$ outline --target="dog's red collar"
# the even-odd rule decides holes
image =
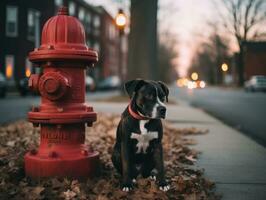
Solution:
[[[140,114],[133,111],[131,105],[131,101],[130,104],[128,106],[128,110],[130,115],[134,118],[138,120],[146,120],[149,118],[140,115]]]

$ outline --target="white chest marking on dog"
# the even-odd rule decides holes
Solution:
[[[136,139],[138,142],[136,146],[138,147],[137,153],[141,153],[143,150],[143,153],[146,153],[146,151],[149,145],[149,142],[154,139],[158,138],[158,132],[148,132],[146,128],[145,129],[145,124],[148,123],[149,120],[140,120],[140,128],[141,134],[133,133],[132,132],[131,139]]]

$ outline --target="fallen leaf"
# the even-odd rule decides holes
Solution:
[[[192,162],[196,162],[197,160],[193,158],[193,155],[188,155],[190,156],[186,156],[185,158],[190,161]]]
[[[5,156],[9,153],[8,152],[5,148],[0,148],[0,156],[3,157],[1,156]]]
[[[32,191],[33,194],[37,196],[39,196],[45,189],[45,188],[41,186],[36,186],[38,187],[35,187]]]
[[[10,147],[14,147],[16,142],[17,141],[9,141],[5,144]]]
[[[65,199],[65,200],[69,200],[73,199],[76,195],[76,193],[68,189],[66,192],[63,192]]]

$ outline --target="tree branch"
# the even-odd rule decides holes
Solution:
[[[264,0],[223,0],[223,3],[224,7],[227,11],[227,17],[223,20],[226,28],[228,29],[230,33],[234,35],[237,40],[239,45],[240,45],[242,41],[244,41],[248,40],[248,38],[250,30],[258,24],[266,20],[266,11],[264,14],[263,11],[263,6],[265,5],[266,1]],[[255,29],[255,33],[251,38],[257,37],[258,34],[259,36],[260,31]]]

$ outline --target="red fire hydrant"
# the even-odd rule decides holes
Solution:
[[[68,10],[65,6],[58,10],[58,15],[51,18],[47,21],[43,28],[41,46],[29,54],[29,60],[43,68],[42,74],[33,74],[29,80],[29,86],[31,89],[39,92],[41,96],[41,103],[40,107],[33,108],[28,114],[28,120],[36,126],[40,125],[41,131],[39,150],[30,150],[25,156],[25,170],[27,175],[31,177],[71,177],[78,178],[93,175],[97,170],[99,158],[99,154],[84,144],[85,138],[85,124],[91,127],[97,116],[92,107],[85,105],[85,83],[86,67],[93,67],[93,63],[97,62],[98,57],[96,52],[86,46],[84,28],[80,22],[74,17],[68,15]]]

